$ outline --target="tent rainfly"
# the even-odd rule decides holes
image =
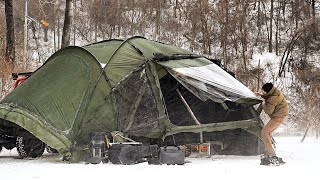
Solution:
[[[259,154],[261,150],[260,134],[262,122],[259,116],[261,111],[256,107],[261,103],[261,99],[257,98],[254,93],[219,66],[208,59],[186,50],[159,42],[148,40],[142,37],[133,37],[125,40],[113,39],[87,45],[83,47],[69,47],[62,49],[55,53],[24,83],[14,90],[0,102],[0,123],[10,122],[23,128],[48,145],[56,149],[60,153],[70,157],[72,162],[82,161],[88,151],[91,132],[109,132],[118,131],[135,140],[144,142],[168,144],[179,144],[203,142],[220,142],[220,146],[217,151],[222,154],[242,154],[246,155]]]

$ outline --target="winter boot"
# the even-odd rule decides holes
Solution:
[[[270,165],[277,166],[281,165],[280,164],[279,160],[277,156],[271,156],[268,158],[270,163],[268,164]]]
[[[280,164],[281,165],[285,164],[287,162],[284,162],[282,158],[278,157],[277,157]]]
[[[260,157],[261,157],[261,161],[260,165],[269,165],[270,163],[269,156],[267,155],[262,154]]]
[[[282,160],[283,159],[276,156],[262,155],[261,156],[261,161],[260,165],[275,166],[277,166],[285,164],[286,163]]]

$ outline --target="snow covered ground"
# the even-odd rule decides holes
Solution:
[[[69,164],[62,161],[60,157],[56,155],[46,154],[41,158],[32,160],[15,159],[18,157],[16,150],[9,151],[5,149],[0,153],[0,176],[1,180],[28,179],[43,179],[47,180],[68,179],[137,179],[142,180],[146,179],[151,180],[157,179],[176,180],[182,180],[191,179],[196,180],[203,179],[244,179],[248,180],[253,179],[257,180],[270,179],[319,179],[320,175],[318,171],[320,160],[320,140],[313,137],[307,137],[304,143],[300,143],[300,137],[275,137],[277,144],[277,154],[281,157],[288,163],[279,167],[272,166],[260,166],[260,156],[214,156],[210,158],[199,159],[189,158],[187,160],[192,162],[184,165],[149,165],[145,163],[134,165],[114,165],[110,163],[106,164],[100,164],[96,165],[80,163],[81,164]]]

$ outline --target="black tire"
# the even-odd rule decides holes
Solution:
[[[55,149],[47,145],[46,146],[45,148],[48,153],[50,153],[55,154],[59,152]]]
[[[16,148],[16,145],[14,141],[12,142],[10,142],[3,145],[7,150],[12,150],[15,146]]]
[[[126,145],[122,147],[119,155],[119,161],[122,163],[120,164],[129,165],[135,164],[139,162],[138,159],[139,152],[137,147],[130,145]]]
[[[121,164],[120,159],[119,161],[119,157],[121,150],[124,145],[120,144],[116,144],[111,146],[110,147],[108,151],[108,157],[109,161],[113,163],[114,164]]]
[[[17,137],[16,144],[17,149],[18,153],[21,158],[33,158],[40,157],[43,153],[45,149],[45,145],[43,142],[36,138],[28,137]]]

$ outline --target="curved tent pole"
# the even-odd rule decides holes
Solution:
[[[130,40],[134,38],[138,38],[137,37],[145,39],[145,38],[139,36],[135,36],[130,38],[129,38],[125,40],[123,40],[123,41],[112,54],[106,63],[105,68],[104,66],[103,71],[107,66],[110,61],[119,49],[126,43],[127,43],[129,44],[134,48],[142,55],[143,55],[142,52],[143,51],[141,51],[133,45],[130,43],[129,43],[129,39]],[[144,57],[147,59],[145,56]]]

